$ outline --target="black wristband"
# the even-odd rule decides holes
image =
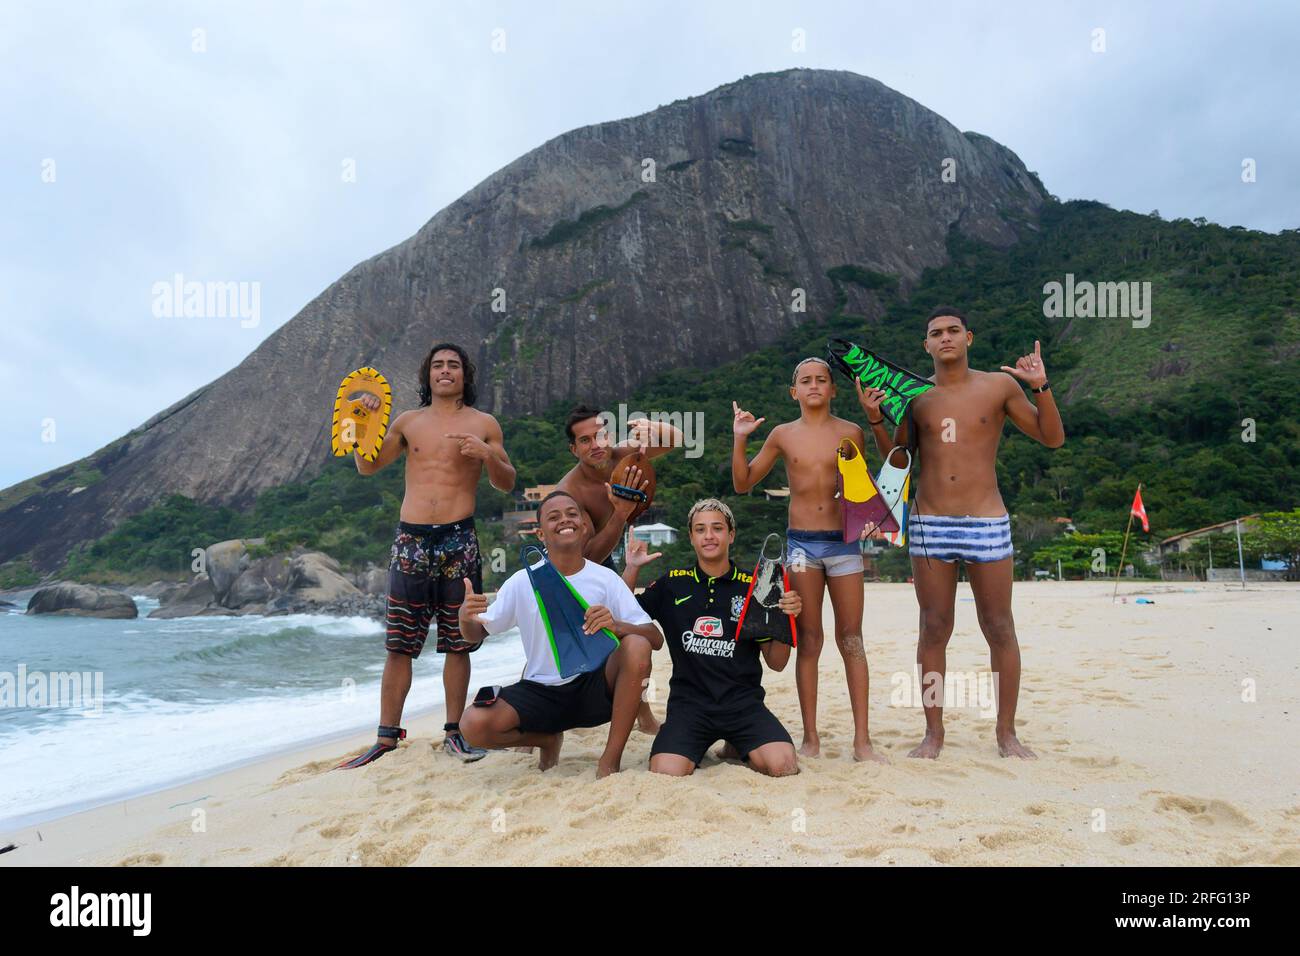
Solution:
[[[1044,392],[1049,391],[1051,387],[1050,382],[1045,381],[1041,387],[1031,389],[1032,394],[1040,394]]]
[[[878,426],[883,424],[884,418],[883,420],[883,416],[880,420],[873,422],[868,418],[868,424],[873,427]]]

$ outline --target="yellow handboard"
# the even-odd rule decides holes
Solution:
[[[377,458],[386,434],[391,410],[391,388],[382,374],[372,367],[362,367],[348,374],[339,386],[333,411],[331,438],[333,454],[339,458],[357,451],[367,461],[372,462]],[[374,395],[381,401],[381,407],[374,411],[366,408],[361,399],[364,394]]]

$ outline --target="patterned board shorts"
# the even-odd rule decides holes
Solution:
[[[449,524],[435,525],[399,523],[391,554],[386,620],[386,650],[416,658],[421,653],[433,620],[437,622],[437,653],[465,653],[477,650],[481,643],[471,643],[463,638],[459,627],[458,612],[465,595],[463,579],[468,577],[481,594],[481,560],[473,516]]]

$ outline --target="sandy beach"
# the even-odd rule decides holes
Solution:
[[[919,701],[910,707],[917,608],[909,585],[868,585],[865,631],[872,678],[871,735],[891,764],[854,764],[847,696],[838,652],[830,640],[821,658],[821,758],[803,760],[799,776],[774,781],[712,756],[692,778],[672,779],[647,772],[650,738],[634,731],[619,775],[597,782],[594,767],[605,729],[569,732],[558,768],[542,775],[529,755],[499,752],[466,767],[429,746],[441,738],[441,714],[410,722],[411,738],[401,751],[359,771],[331,772],[331,767],[370,739],[364,734],[284,755],[174,789],[91,810],[3,836],[18,848],[0,856],[0,866],[71,864],[140,865],[555,865],[718,864],[1075,865],[1300,864],[1300,766],[1296,745],[1300,674],[1296,621],[1300,614],[1300,585],[1121,584],[1127,603],[1112,604],[1110,583],[1017,583],[1014,607],[1025,665],[1018,731],[1041,759],[1027,762],[998,758],[991,720],[978,705],[947,710],[947,747],[935,763],[905,757],[924,731]],[[988,658],[967,585],[960,586],[949,674],[988,672]],[[769,705],[799,742],[800,726],[792,666],[765,678]],[[665,650],[655,655],[656,714],[663,716],[670,661]]]

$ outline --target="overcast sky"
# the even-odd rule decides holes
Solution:
[[[959,128],[985,133],[1014,150],[1057,196],[1275,231],[1300,225],[1300,122],[1295,43],[1300,34],[1300,3],[913,3],[579,2],[134,3],[3,0],[0,17],[0,380],[11,404],[5,417],[11,452],[0,461],[0,488],[85,456],[232,367],[349,267],[407,238],[443,206],[522,153],[573,127],[634,115],[749,74],[797,67],[843,69],[869,75],[940,113]],[[235,318],[169,319],[153,315],[153,287],[179,273],[188,279],[260,283],[260,324],[248,329]],[[1257,182],[1241,182],[1244,158],[1256,160]],[[355,182],[343,181],[346,160],[355,161]]]

